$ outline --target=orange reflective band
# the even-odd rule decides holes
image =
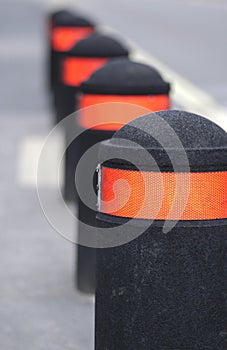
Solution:
[[[181,173],[175,173],[143,172],[128,170],[123,170],[101,167],[100,192],[100,212],[111,215],[126,218],[133,218],[159,220],[204,220],[227,219],[227,172]],[[176,183],[179,181],[178,195],[176,197],[177,189]],[[175,201],[175,210],[173,210],[174,199]]]
[[[93,32],[95,30],[91,27],[57,27],[52,29],[52,47],[55,51],[64,52],[70,50],[76,43],[84,38]]]
[[[79,107],[81,110],[79,121],[80,126],[86,129],[91,128],[91,125],[97,124],[97,127],[92,127],[93,129],[106,130],[112,130],[114,131],[120,129],[124,125],[129,122],[143,114],[140,108],[136,108],[136,105],[147,109],[147,114],[149,110],[155,112],[157,111],[169,109],[170,105],[169,95],[155,95],[151,96],[147,95],[101,95],[85,94],[81,96],[79,102]],[[92,111],[85,108],[93,105],[97,105],[99,104],[106,104],[105,109],[103,106],[102,111],[93,109]],[[125,105],[122,110],[120,103],[131,105],[135,105],[134,109],[130,107],[127,109]],[[107,121],[112,121],[115,120],[114,124]],[[114,105],[113,102],[117,102],[119,104]],[[108,103],[112,103],[112,104],[108,106]]]
[[[93,72],[100,68],[105,64],[106,64],[109,59],[105,58],[77,58],[72,57],[64,59],[63,63],[62,72],[62,80],[66,85],[73,86],[78,86],[84,81],[88,79]]]

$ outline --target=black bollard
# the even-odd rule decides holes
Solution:
[[[53,72],[54,56],[54,52],[52,46],[52,30],[53,32],[55,26],[55,22],[57,23],[62,16],[66,17],[67,16],[71,16],[71,12],[69,10],[65,9],[60,9],[48,14],[47,19],[47,36],[48,40],[47,45],[47,50],[48,54],[47,61],[47,70],[48,84],[48,88],[51,92],[53,88]]]
[[[115,227],[120,231],[119,242],[112,243],[112,247],[98,250],[97,265],[96,315],[96,341],[95,350],[120,350],[135,349],[146,350],[150,349],[161,350],[222,350],[226,349],[227,319],[226,307],[227,227],[227,135],[225,131],[207,119],[190,113],[178,111],[163,111],[141,117],[125,126],[109,141],[105,141],[100,148],[100,159],[105,161],[100,168],[100,211],[97,217],[97,225],[104,230],[103,236],[108,235],[108,229]],[[127,181],[131,191],[122,207],[121,201],[128,186],[122,185],[113,192],[113,186],[116,180]],[[124,143],[127,139],[138,144],[131,147],[132,160]],[[170,211],[176,194],[176,211]],[[112,207],[106,203],[115,197],[116,201]],[[160,178],[163,188],[163,192],[160,197]],[[148,161],[150,154],[155,161],[160,173],[153,160]],[[128,234],[128,241],[123,245],[123,240]],[[179,181],[178,193],[175,184]],[[101,246],[108,246],[103,240]],[[106,154],[111,158],[106,161]],[[126,139],[120,143],[119,138]],[[148,157],[143,149],[148,151]],[[116,158],[111,160],[114,154]],[[183,146],[182,150],[179,139]]]
[[[59,65],[61,60],[66,52],[70,50],[77,42],[89,35],[94,31],[94,24],[89,20],[79,16],[66,10],[55,12],[50,28],[51,53],[50,64],[50,83],[51,89],[55,90],[58,85],[59,81]]]
[[[97,143],[110,138],[116,130],[126,123],[151,110],[157,111],[169,108],[170,101],[169,97],[170,85],[164,81],[158,72],[152,67],[125,59],[117,59],[110,62],[91,76],[89,80],[81,85],[81,94],[79,100],[80,115],[78,121],[78,126],[84,130],[79,139],[77,146],[71,150],[71,159],[80,159],[87,150]],[[79,290],[85,292],[94,292],[95,288],[95,266],[96,250],[82,245],[78,245],[77,284]],[[96,211],[91,209],[85,204],[81,198],[78,198],[78,214],[79,222],[83,222],[92,227],[96,227]],[[81,167],[78,174],[77,183],[82,192],[86,192],[90,179],[86,177],[88,163]],[[79,223],[78,233],[79,239],[87,235],[86,229]],[[94,154],[93,161],[94,173],[98,163],[97,154]],[[91,122],[104,123],[95,129],[91,129]],[[96,204],[96,198],[90,200],[89,206],[95,208]],[[85,108],[92,105],[97,105],[96,110]],[[111,120],[115,120],[115,125],[107,122]],[[75,174],[75,167],[71,173]],[[117,104],[110,104],[113,102],[117,102]]]
[[[57,107],[56,112],[56,121],[58,122],[63,118],[73,113],[78,109],[77,102],[78,91],[81,83],[89,78],[91,74],[110,60],[117,57],[128,57],[128,51],[126,47],[115,39],[106,35],[95,33],[77,43],[73,49],[69,52],[67,57],[63,60],[61,69],[62,73],[62,80],[63,84],[59,84],[58,89],[56,92],[56,103]],[[76,141],[66,150],[65,161],[65,176],[64,197],[67,201],[71,201],[75,202],[75,166],[73,165],[75,162],[75,157]],[[71,134],[71,130],[66,130],[66,138],[68,137],[67,132]]]
[[[56,94],[55,98],[56,102],[56,122],[58,122],[67,116],[73,113],[77,109],[76,102],[76,98],[79,87],[83,81],[88,80],[92,73],[93,73],[104,65],[111,59],[118,57],[127,57],[129,53],[127,48],[117,40],[110,36],[95,32],[77,43],[73,48],[66,53],[59,69],[60,80],[61,82],[56,90]]]

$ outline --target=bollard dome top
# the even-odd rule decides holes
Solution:
[[[67,55],[71,56],[80,57],[108,58],[124,56],[128,56],[129,53],[127,48],[121,43],[111,36],[102,34],[96,32],[83,39],[80,41],[69,51],[68,51]]]
[[[111,140],[104,141],[100,148],[100,158],[106,157],[113,150],[118,149],[119,158],[124,159],[125,154],[133,150],[137,164],[143,165],[144,160],[142,148],[146,149],[156,160],[159,166],[165,168],[172,167],[170,158],[173,157],[176,163],[181,167],[182,161],[182,157],[187,157],[190,167],[199,170],[217,171],[221,168],[227,170],[227,133],[220,127],[211,121],[201,116],[189,112],[173,110],[148,114],[136,119],[122,127],[119,131],[116,132]],[[127,151],[128,146],[126,140],[134,142]]]
[[[170,88],[170,84],[164,81],[162,77],[156,69],[150,66],[143,64],[131,61],[125,58],[113,59],[103,67],[95,72],[88,81],[84,82],[81,86],[81,91],[85,93],[101,94],[136,95],[142,95],[153,94],[151,95],[169,94]]]
[[[65,9],[60,9],[56,10],[53,12],[49,14],[49,17],[54,21],[59,21],[57,20],[63,16],[71,16],[71,12],[69,10]]]
[[[94,23],[91,21],[85,18],[82,17],[84,16],[79,16],[68,10],[59,10],[52,14],[53,23],[55,27],[94,27]]]

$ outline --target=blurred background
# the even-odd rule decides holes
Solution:
[[[93,349],[94,321],[94,297],[86,297],[76,292],[74,284],[75,262],[74,245],[60,237],[47,222],[39,204],[36,188],[36,172],[39,153],[44,140],[52,127],[52,113],[47,85],[46,67],[47,53],[47,14],[61,6],[70,6],[81,13],[95,20],[102,25],[110,27],[133,42],[138,55],[163,67],[162,75],[170,78],[173,85],[175,102],[180,107],[196,112],[195,106],[206,114],[210,106],[214,120],[217,115],[220,123],[226,128],[225,109],[227,105],[227,72],[226,68],[227,54],[227,0],[114,0],[49,1],[45,0],[0,0],[0,41],[1,45],[0,64],[0,214],[1,233],[0,238],[0,348],[9,350],[32,349],[66,350],[75,349]],[[60,216],[62,208],[55,198],[55,190],[57,185],[52,178],[51,172],[56,165],[53,158],[47,158],[48,176],[42,179],[47,199]],[[73,217],[71,222],[65,221],[66,228],[73,233]],[[56,149],[60,148],[61,144],[55,144]]]

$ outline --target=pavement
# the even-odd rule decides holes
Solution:
[[[25,140],[35,137],[42,140],[52,128],[52,118],[47,91],[45,91],[45,39],[44,24],[45,15],[43,3],[27,1],[1,1],[0,41],[6,49],[0,56],[0,157],[1,161],[0,174],[0,220],[1,224],[0,249],[0,349],[7,350],[24,350],[28,349],[37,350],[83,350],[93,349],[94,319],[94,301],[92,297],[85,297],[76,292],[74,281],[76,263],[75,246],[58,235],[47,222],[40,207],[34,180],[29,182],[23,181],[31,170],[33,164],[24,169],[21,175],[21,164],[25,156],[23,152]],[[46,195],[49,202],[60,215],[62,207],[56,202],[54,187],[46,186]],[[73,222],[65,222],[65,226],[75,235]]]
[[[0,248],[0,349],[7,350],[63,350],[88,350],[94,348],[94,301],[92,297],[86,297],[76,292],[74,283],[75,267],[75,245],[59,236],[45,219],[38,200],[35,174],[36,162],[32,163],[31,158],[37,158],[42,142],[52,127],[52,116],[45,79],[45,1],[17,0],[1,0],[0,42],[2,48],[0,56],[0,155],[1,162],[0,173],[0,221],[1,225]],[[227,106],[227,78],[226,61],[227,51],[226,38],[227,24],[226,20],[227,2],[223,0],[193,0],[189,1],[175,0],[142,0],[138,1],[120,0],[111,1],[101,0],[84,0],[72,2],[81,11],[114,28],[130,38],[164,63],[182,75],[216,99],[221,106]],[[47,199],[60,216],[64,208],[56,200],[55,185],[43,182]],[[63,219],[66,229],[74,235],[73,219],[68,221]]]

